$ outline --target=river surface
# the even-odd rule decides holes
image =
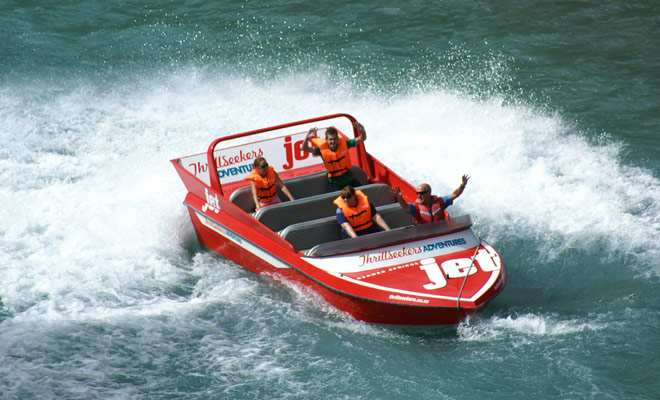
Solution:
[[[0,398],[14,399],[660,399],[660,7],[656,1],[366,1],[177,1],[169,2],[0,0],[0,284]],[[465,172],[473,178],[450,212],[471,214],[475,231],[498,250],[508,270],[508,285],[481,313],[453,327],[403,328],[369,325],[353,320],[307,292],[252,273],[199,246],[183,203],[186,191],[168,160],[205,151],[210,141],[222,135],[338,112],[353,114],[368,130],[367,150],[414,184],[427,180],[438,195],[452,192]]]

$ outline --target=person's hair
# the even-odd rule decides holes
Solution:
[[[258,163],[259,165],[262,161],[266,161],[267,160],[263,157],[258,157],[254,160],[253,165],[253,167],[256,168],[258,167]]]
[[[338,132],[334,127],[330,127],[326,129],[325,134],[326,137],[330,135],[339,137],[338,136]]]
[[[340,196],[343,198],[349,198],[354,196],[355,194],[355,190],[352,186],[348,185],[349,186],[345,186],[341,191]]]

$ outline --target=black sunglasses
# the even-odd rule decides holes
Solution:
[[[428,193],[429,192],[427,189],[426,191],[422,191],[416,192],[418,196],[420,195],[424,195]]]
[[[257,167],[260,169],[264,169],[268,167],[270,165],[267,163],[265,164],[263,164]]]

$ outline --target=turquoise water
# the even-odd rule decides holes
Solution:
[[[2,398],[363,399],[654,399],[660,397],[659,347],[660,201],[660,7],[654,2],[517,1],[513,2],[308,2],[197,1],[152,3],[116,1],[0,2],[0,199],[0,348],[0,393]],[[454,214],[471,213],[477,232],[500,252],[510,274],[506,289],[480,314],[454,327],[402,328],[367,325],[350,319],[302,288],[255,275],[199,247],[182,202],[186,192],[168,160],[203,151],[217,136],[335,112],[354,114],[368,128],[367,150],[414,183],[428,181],[438,194],[454,190],[464,172],[472,176],[468,189],[450,210]]]

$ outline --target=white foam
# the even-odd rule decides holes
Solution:
[[[491,241],[504,240],[512,234],[524,237],[560,237],[559,244],[544,250],[547,257],[553,257],[570,248],[588,248],[600,241],[608,243],[607,251],[622,251],[643,254],[640,260],[644,268],[656,268],[660,259],[660,183],[649,171],[620,164],[618,143],[591,144],[583,134],[557,116],[544,113],[523,105],[506,105],[497,97],[483,102],[471,100],[449,92],[434,92],[413,96],[396,98],[377,111],[364,112],[366,116],[378,115],[377,119],[365,122],[372,133],[367,143],[369,151],[398,171],[412,183],[429,182],[437,194],[449,194],[459,185],[461,175],[467,173],[472,177],[464,194],[450,211],[471,213],[476,222],[484,222]],[[377,140],[379,132],[389,132],[385,140]]]
[[[5,200],[0,216],[3,221],[0,274],[0,295],[6,312],[14,317],[91,318],[91,314],[170,309],[174,306],[228,296],[248,289],[254,282],[218,288],[215,281],[202,282],[190,297],[169,299],[168,289],[209,265],[192,261],[184,248],[195,238],[182,202],[186,192],[168,161],[172,158],[205,151],[211,139],[222,135],[335,112],[349,112],[366,125],[368,150],[414,184],[427,180],[438,194],[448,194],[458,185],[463,172],[473,176],[466,191],[451,211],[470,212],[491,243],[515,235],[560,235],[562,243],[548,254],[576,245],[588,246],[593,237],[607,240],[612,251],[636,251],[648,269],[658,268],[660,184],[648,171],[619,164],[617,144],[593,145],[561,118],[524,105],[508,105],[498,98],[474,100],[452,91],[437,89],[411,94],[365,94],[348,84],[337,86],[319,72],[282,76],[267,82],[191,69],[177,74],[102,88],[90,82],[67,81],[60,86],[36,83],[33,87],[4,88],[0,100],[0,115],[5,122],[3,142],[9,144],[0,161],[0,196]]]
[[[523,343],[536,337],[553,337],[563,335],[572,335],[587,330],[598,330],[606,326],[596,322],[588,322],[573,320],[562,320],[554,316],[530,314],[513,317],[509,316],[503,318],[499,317],[492,317],[488,319],[472,318],[458,325],[457,332],[461,340],[472,341],[488,341],[499,338],[514,336],[518,338],[517,343]]]

